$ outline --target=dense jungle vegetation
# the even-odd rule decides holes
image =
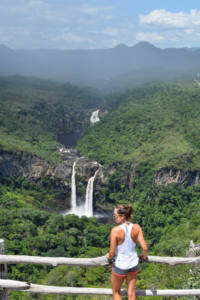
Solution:
[[[194,172],[200,170],[200,89],[191,84],[154,84],[121,93],[110,95],[102,100],[95,91],[59,84],[17,77],[0,79],[0,101],[2,109],[0,111],[0,149],[30,152],[48,160],[57,161],[56,150],[58,146],[56,139],[59,130],[71,131],[71,126],[83,126],[80,122],[83,110],[100,106],[104,110],[110,111],[100,122],[86,131],[77,148],[81,154],[97,160],[105,166],[109,166],[116,170],[110,176],[102,195],[94,195],[112,209],[117,203],[133,203],[135,214],[133,222],[138,223],[142,226],[150,251],[150,255],[177,256],[185,256],[188,249],[190,240],[200,244],[200,184],[191,185],[188,181],[181,184],[176,182],[166,185],[155,185],[154,180],[155,171],[164,167],[180,169],[182,171]],[[108,251],[110,230],[114,224],[111,220],[105,225],[94,218],[78,217],[70,215],[64,217],[53,212],[55,197],[54,192],[22,178],[0,178],[0,237],[5,239],[7,247],[6,253],[47,256],[93,257],[103,255]],[[45,266],[23,265],[11,265],[8,272],[9,278],[35,283],[64,286],[97,287],[110,287],[110,267],[90,269],[60,266],[55,268]],[[189,266],[179,266],[173,267],[156,264],[143,264],[138,277],[137,288],[165,289],[200,288],[200,276],[198,270]],[[65,299],[99,299],[98,297],[62,296],[33,295],[19,292],[11,292],[10,299],[15,300],[42,299],[40,300]],[[67,115],[71,121],[64,127],[60,125],[60,116],[64,120]],[[158,297],[150,297],[149,299],[158,299]]]
[[[87,125],[91,113],[99,104],[101,97],[96,90],[88,88],[81,88],[68,84],[61,84],[49,81],[41,80],[33,78],[25,78],[18,76],[11,76],[7,77],[0,77],[0,149],[15,151],[22,151],[31,153],[41,157],[51,162],[55,162],[59,160],[56,152],[59,145],[57,141],[58,134],[65,133],[70,133],[73,131],[80,130]]]
[[[143,161],[151,161],[156,168],[171,164],[187,168],[198,168],[200,165],[200,142],[199,138],[200,124],[200,89],[194,85],[172,84],[153,84],[146,87],[140,88],[121,94],[116,94],[105,100],[108,106],[118,107],[104,118],[99,124],[87,132],[80,142],[78,148],[81,154],[87,154],[89,157],[94,158],[104,164],[111,164],[115,162],[131,160],[134,162]]]

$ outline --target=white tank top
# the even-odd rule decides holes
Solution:
[[[134,241],[132,240],[131,235],[132,227],[133,229],[133,224],[131,223],[126,224],[122,224],[118,226],[123,229],[125,233],[125,237],[123,242],[122,244],[117,246],[116,249],[114,260],[114,262],[115,266],[121,269],[126,270],[124,269],[129,269],[135,266],[139,263],[139,259],[135,248],[136,245]]]

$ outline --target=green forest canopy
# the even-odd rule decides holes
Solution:
[[[185,168],[198,168],[200,165],[200,141],[199,137],[200,125],[200,89],[191,84],[166,84],[153,84],[146,87],[130,90],[123,94],[115,94],[106,100],[106,106],[118,107],[112,111],[98,124],[87,132],[79,142],[78,149],[82,155],[86,155],[104,164],[111,164],[120,161],[125,161],[130,160],[136,162],[147,161],[151,161],[157,168],[169,165],[178,165]]]
[[[33,78],[25,78],[18,76],[11,76],[9,77],[0,77],[0,149],[15,151],[25,151],[36,155],[52,162],[58,161],[58,157],[56,153],[59,145],[57,141],[58,134],[65,133],[69,133],[82,128],[88,125],[90,112],[98,106],[102,98],[96,90],[88,88],[82,88],[68,84],[61,84],[49,81],[41,80]]]

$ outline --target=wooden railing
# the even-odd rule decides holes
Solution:
[[[110,264],[105,256],[101,257],[91,258],[67,258],[61,257],[57,258],[53,257],[24,256],[18,255],[5,255],[4,241],[0,240],[0,286],[0,300],[7,300],[8,298],[7,290],[18,290],[26,292],[40,293],[53,294],[64,294],[68,295],[71,294],[94,295],[101,295],[112,296],[112,290],[103,288],[87,288],[67,287],[47,286],[12,280],[7,280],[7,264],[43,264],[55,266],[61,265],[82,266],[88,267],[105,266]],[[200,296],[200,289],[183,289],[179,290],[136,290],[136,295],[141,296]],[[200,256],[196,257],[170,257],[148,256],[145,262],[154,263],[159,263],[168,264],[172,266],[176,265],[185,264],[190,264],[195,265],[200,264]],[[125,290],[122,290],[121,292],[122,296],[127,294]]]

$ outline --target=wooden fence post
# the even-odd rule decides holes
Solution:
[[[7,264],[0,264],[0,279],[7,279]],[[2,300],[6,300],[10,299],[8,297],[8,291],[5,289],[0,289],[0,299]],[[0,254],[5,254],[5,243],[3,239],[0,239]]]
[[[200,256],[200,244],[195,245],[193,241],[194,240],[191,240],[189,245],[189,249],[186,253],[187,258],[188,257],[191,257]],[[200,269],[198,265],[197,264],[193,267],[193,271],[191,270],[193,274],[193,275],[200,273]],[[200,300],[200,296],[196,296],[196,299],[199,300]]]

